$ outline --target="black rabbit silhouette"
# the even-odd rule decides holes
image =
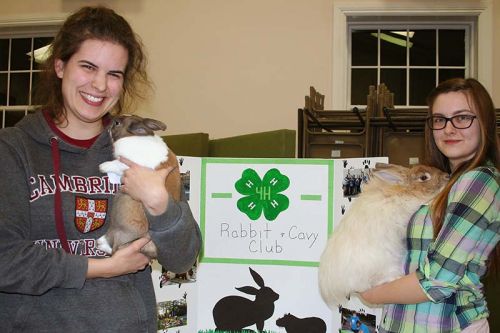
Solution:
[[[213,309],[213,316],[216,327],[216,331],[240,331],[244,328],[255,324],[258,331],[264,330],[264,322],[274,314],[274,303],[280,296],[270,288],[264,285],[264,281],[260,275],[249,267],[250,272],[254,280],[260,289],[249,286],[241,287],[235,289],[247,294],[255,295],[255,301],[239,296],[228,296],[221,299],[216,303]]]

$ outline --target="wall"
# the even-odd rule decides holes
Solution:
[[[498,108],[500,108],[500,0],[493,0],[493,18],[494,16],[493,25],[493,41],[492,39],[494,59],[493,66],[492,73],[493,71],[493,85],[492,92],[495,105]]]
[[[177,134],[194,132],[208,132],[211,138],[216,138],[285,128],[296,129],[298,108],[304,106],[304,97],[312,85],[326,95],[325,107],[329,108],[333,104],[330,94],[335,78],[332,74],[334,57],[333,42],[333,6],[338,0],[209,0],[109,0],[105,1],[63,0],[2,0],[0,7],[0,20],[24,17],[61,17],[83,5],[102,3],[110,6],[126,17],[141,36],[149,54],[151,75],[157,89],[153,98],[142,106],[138,113],[164,120],[168,126],[167,134]],[[497,105],[500,105],[500,57],[496,56],[500,53],[500,21],[495,21],[493,59],[494,83],[491,91]],[[495,17],[500,16],[500,0],[493,0]],[[376,4],[396,2],[378,0]],[[369,7],[373,1],[364,0]]]
[[[150,6],[148,1],[144,2],[144,13],[133,22],[139,27],[152,26],[151,22],[164,22],[165,29],[151,29],[143,33],[147,45],[162,45],[161,51],[150,52],[154,79],[158,87],[157,99],[153,108],[155,112],[163,112],[168,125],[173,131],[185,132],[200,131],[209,133],[212,138],[285,128],[295,129],[297,121],[297,108],[304,105],[304,97],[312,84],[325,91],[331,88],[331,0],[315,1],[313,6],[310,0],[257,0],[228,1],[224,0],[198,1],[166,1],[162,6]]]

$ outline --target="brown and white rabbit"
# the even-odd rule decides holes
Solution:
[[[152,169],[174,167],[167,177],[165,185],[170,196],[177,201],[180,199],[181,179],[176,155],[169,149],[161,137],[155,135],[154,131],[166,129],[166,125],[160,121],[148,118],[144,118],[134,115],[122,115],[114,118],[110,129],[113,145],[115,160],[102,163],[99,167],[101,172],[109,173],[110,179],[115,176],[118,181],[123,172],[129,167],[117,159],[120,157],[124,157],[138,164]],[[142,203],[134,199],[128,194],[118,191],[115,195],[110,213],[110,225],[105,235],[97,239],[97,248],[109,254],[113,253],[120,247],[148,234],[149,226]],[[157,257],[157,247],[151,240],[141,251],[152,259]]]
[[[394,165],[377,163],[369,183],[363,187],[363,192],[354,201],[329,239],[320,259],[319,274],[319,285],[321,294],[326,303],[331,307],[345,304],[352,293],[365,291],[377,285],[394,280],[403,275],[403,265],[406,252],[406,237],[408,221],[421,205],[429,203],[449,180],[449,176],[436,168],[420,165],[410,168]]]

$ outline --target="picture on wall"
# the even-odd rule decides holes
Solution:
[[[343,170],[342,189],[343,196],[347,198],[351,198],[361,194],[363,185],[367,184],[370,178],[370,160],[364,160],[362,164],[361,168],[349,165],[349,163],[346,159],[343,163],[346,165]]]
[[[187,325],[187,294],[184,294],[184,297],[175,300],[160,302],[158,304],[158,330],[165,330],[174,327],[183,326]]]
[[[340,333],[348,333],[352,332],[367,333],[372,333],[377,332],[376,325],[376,316],[372,314],[368,314],[363,311],[365,310],[353,310],[346,308],[339,307],[339,311],[341,314]]]

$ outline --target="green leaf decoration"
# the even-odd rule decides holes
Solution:
[[[242,176],[235,184],[236,190],[244,196],[238,200],[237,205],[238,209],[247,215],[252,220],[258,220],[264,211],[265,218],[269,221],[274,221],[280,213],[286,210],[289,206],[289,201],[288,197],[280,193],[288,188],[290,184],[289,178],[281,173],[278,169],[274,168],[269,170],[264,176],[262,180],[255,170],[249,168],[243,171]]]

